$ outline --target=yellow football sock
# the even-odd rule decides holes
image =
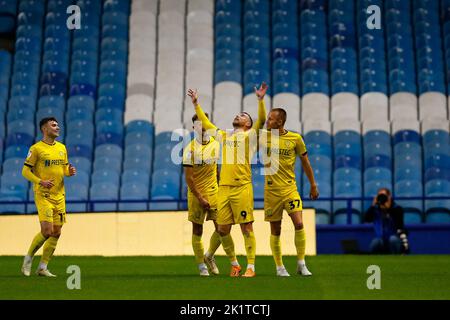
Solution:
[[[230,261],[230,262],[234,263],[233,262],[237,261],[234,245],[233,238],[232,240],[231,234],[229,234],[225,236],[221,236],[221,240],[223,248],[227,255]]]
[[[28,256],[33,257],[35,254],[39,249],[45,242],[48,239],[44,237],[40,231],[33,239],[27,254]]]
[[[204,247],[200,236],[193,234],[192,237],[192,245],[195,257],[197,264],[199,264],[203,263]]]
[[[45,241],[43,249],[43,254],[41,258],[41,263],[48,264],[48,263],[52,257],[57,245],[58,240],[59,239],[54,237],[50,237],[46,240],[48,241]]]
[[[275,263],[277,267],[279,267],[283,265],[282,258],[281,245],[280,236],[272,235],[270,237],[270,245]]]
[[[244,239],[247,256],[247,260],[248,264],[253,265],[255,264],[256,248],[256,241],[255,236],[253,231],[248,232],[250,233],[245,233],[244,235]]]
[[[295,244],[297,252],[297,256],[298,260],[304,260],[305,256],[305,250],[306,246],[305,233],[304,229],[300,229],[302,230],[295,230]]]
[[[208,248],[208,253],[212,256],[214,255],[216,251],[219,247],[221,243],[221,239],[220,236],[216,230],[211,236],[210,241],[209,250]]]

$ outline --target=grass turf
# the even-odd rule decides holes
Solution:
[[[225,257],[216,257],[222,275],[205,278],[198,276],[193,257],[186,256],[172,257],[80,257],[56,256],[48,268],[59,277],[55,278],[42,278],[34,274],[26,279],[20,272],[22,257],[10,256],[0,257],[0,299],[145,299],[160,300],[197,299],[240,300],[255,299],[268,300],[339,299],[450,299],[450,255],[406,256],[372,256],[322,255],[307,258],[308,267],[314,276],[305,278],[295,274],[296,257],[284,257],[284,263],[291,275],[289,278],[276,277],[272,257],[265,256],[257,257],[257,277],[249,279],[228,277],[229,263]],[[65,272],[69,265],[78,265],[81,270],[81,290],[68,290],[65,284],[70,275]],[[381,270],[381,290],[369,290],[366,285],[367,279],[370,275],[366,272],[369,265],[378,265]],[[33,273],[39,260],[36,256],[33,265]],[[238,257],[244,266],[245,257]]]

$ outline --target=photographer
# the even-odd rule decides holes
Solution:
[[[390,253],[392,254],[409,253],[409,247],[406,230],[404,228],[404,213],[403,208],[395,203],[392,199],[390,190],[386,188],[381,188],[374,199],[372,205],[365,214],[365,222],[373,222],[376,237],[372,241],[370,247],[372,253]]]

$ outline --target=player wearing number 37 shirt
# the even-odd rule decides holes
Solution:
[[[300,157],[303,168],[311,186],[310,194],[310,198],[314,200],[318,198],[319,194],[314,178],[313,172],[308,158],[305,144],[300,134],[288,131],[284,127],[287,115],[285,110],[280,108],[274,108],[269,113],[266,123],[268,131],[266,135],[262,134],[262,140],[260,140],[260,147],[262,152],[267,154],[272,161],[265,164],[265,177],[264,200],[265,221],[271,222],[271,232],[270,245],[277,269],[277,276],[290,276],[282,263],[281,244],[280,239],[283,210],[287,211],[295,227],[295,244],[297,252],[297,273],[306,276],[312,275],[306,267],[304,258],[306,245],[305,232],[303,227],[302,208],[302,202],[297,189],[294,169],[296,158]],[[272,156],[276,152],[279,156]]]

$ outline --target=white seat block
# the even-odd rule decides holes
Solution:
[[[336,135],[338,132],[343,131],[354,131],[360,134],[361,134],[361,124],[359,121],[352,118],[347,118],[349,119],[340,119],[333,122],[332,125],[333,135]]]
[[[346,118],[350,118],[358,120],[359,118],[359,100],[358,96],[352,93],[342,92],[343,93],[338,93],[332,96],[331,101],[331,120],[333,121]]]
[[[252,117],[256,117],[258,114],[258,101],[256,96],[254,93],[250,93],[245,96],[243,100],[243,111],[249,113]],[[264,98],[266,109],[267,114],[271,109],[271,97],[267,95]]]
[[[302,101],[302,109],[301,118],[302,122],[308,121],[312,119],[326,120],[330,120],[330,100],[329,96],[322,93],[310,93],[303,96]]]
[[[421,131],[422,135],[431,130],[442,130],[448,132],[449,132],[449,126],[450,122],[448,120],[441,118],[427,118],[421,121]]]
[[[331,124],[332,123],[327,120],[316,120],[312,119],[314,120],[309,120],[305,122],[303,122],[303,135],[305,135],[313,131],[323,131],[331,135]]]
[[[210,38],[194,37],[188,37],[189,40],[187,44],[188,50],[197,49],[203,49],[208,51],[213,52],[213,42]]]
[[[363,131],[363,135],[370,131],[374,131],[375,130],[380,131],[384,131],[390,134],[391,130],[391,126],[390,122],[386,121],[380,121],[376,119],[370,119],[362,122]]]
[[[161,26],[166,27],[177,27],[184,26],[185,22],[185,17],[182,13],[174,11],[161,11],[160,9],[160,12],[158,16],[158,24],[161,28]]]
[[[190,11],[187,16],[187,24],[188,26],[194,24],[201,24],[210,25],[212,28],[214,21],[213,15],[209,12],[205,11],[201,11],[195,10],[197,11]]]
[[[217,84],[214,89],[216,95],[221,96],[233,95],[234,96],[240,95],[242,98],[242,87],[240,83],[228,81],[224,81]]]
[[[369,92],[361,96],[360,103],[360,118],[363,122],[367,120],[375,119],[381,121],[388,121],[389,100],[386,94],[378,92]]]
[[[211,14],[214,14],[214,0],[188,0],[188,12],[199,11],[203,11],[207,12]]]
[[[133,83],[135,84],[128,85],[127,88],[127,96],[135,95],[138,94],[142,94],[147,95],[153,97],[154,95],[154,86],[144,83]]]
[[[412,130],[417,132],[420,133],[420,123],[418,120],[414,120],[409,118],[406,118],[402,119],[397,119],[393,121],[392,122],[391,129],[392,135],[395,135],[398,131],[405,130]]]
[[[186,4],[186,0],[163,0],[161,1],[160,2],[160,11],[161,13],[168,12],[174,12],[178,13],[182,15],[185,15]]]
[[[419,116],[421,121],[427,118],[442,118],[447,119],[447,100],[445,95],[441,93],[437,92],[427,92],[420,95],[419,100]]]
[[[143,108],[148,110],[153,113],[153,109],[154,101],[151,95],[143,94],[137,94],[135,95],[131,95],[127,96],[126,101],[126,107],[125,111],[129,110],[133,110],[137,108]]]
[[[181,121],[178,121],[172,118],[162,118],[164,119],[160,119],[157,123],[156,118],[154,123],[155,127],[155,135],[159,134],[159,133],[167,131],[184,130]]]
[[[418,119],[418,105],[417,96],[411,93],[405,92],[398,92],[392,95],[391,95],[389,100],[390,104],[390,114],[389,119],[392,121],[398,119],[404,119],[406,118],[416,120]]]
[[[134,13],[143,12],[152,12],[150,13],[156,14],[158,10],[158,0],[134,0],[131,2],[132,8],[131,6],[131,11],[134,15]]]
[[[153,100],[151,96],[140,94],[135,95],[131,95],[127,97],[126,102],[126,106],[124,118],[125,118],[125,125],[131,121],[136,120],[141,120],[139,119],[146,120],[152,122],[153,106]]]

